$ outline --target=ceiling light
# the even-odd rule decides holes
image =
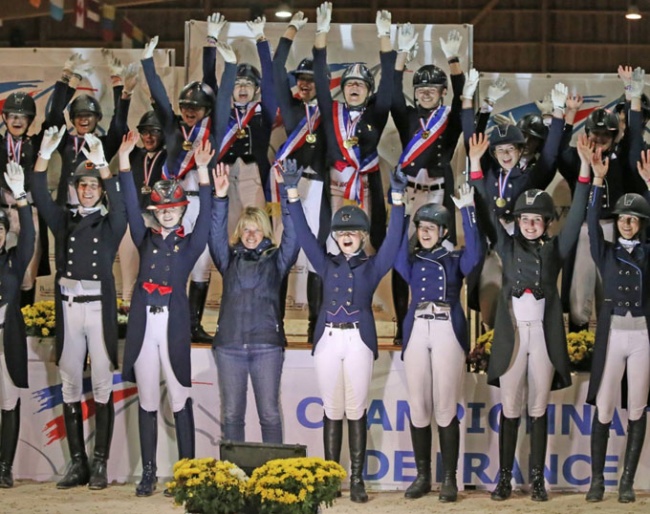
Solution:
[[[638,7],[634,4],[630,4],[630,5],[625,16],[627,20],[638,20],[642,18],[642,16],[640,12]]]
[[[279,4],[275,13],[275,16],[282,19],[291,18],[292,14],[291,10],[288,4],[283,2],[283,3]]]

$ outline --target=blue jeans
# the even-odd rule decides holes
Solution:
[[[282,422],[279,405],[280,382],[284,357],[284,349],[276,345],[264,344],[253,344],[240,347],[218,347],[214,350],[217,368],[222,408],[222,439],[237,441],[245,441],[245,419],[247,396],[248,376],[250,375],[260,422],[263,442],[274,443],[283,443]]]

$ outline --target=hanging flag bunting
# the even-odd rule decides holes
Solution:
[[[115,34],[114,28],[116,13],[116,7],[106,4],[102,5],[102,14],[101,23],[102,37],[104,41],[109,42],[113,42]]]
[[[62,21],[64,16],[64,0],[50,0],[50,16],[57,21]]]

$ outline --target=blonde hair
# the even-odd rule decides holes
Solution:
[[[250,223],[255,224],[263,233],[263,237],[269,239],[273,244],[273,234],[270,220],[268,214],[260,208],[249,206],[242,213],[238,221],[235,229],[230,239],[230,244],[235,245],[241,241],[245,224]]]

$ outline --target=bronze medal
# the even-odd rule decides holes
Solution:
[[[497,207],[501,208],[505,207],[507,203],[505,199],[503,197],[499,197],[498,199],[497,197],[496,203]]]
[[[421,137],[423,139],[427,139],[430,135],[430,131],[427,130],[422,132]]]
[[[308,143],[312,143],[312,144],[316,142],[316,135],[312,133],[310,133],[306,136],[306,140]]]
[[[185,140],[182,144],[182,148],[184,151],[188,151],[192,150],[193,146],[192,142],[188,140]]]
[[[146,185],[143,185],[141,189],[141,193],[144,194],[150,194],[152,190],[150,186]]]
[[[236,135],[237,139],[242,139],[247,137],[247,133],[246,129],[242,129],[244,128],[238,130]]]

